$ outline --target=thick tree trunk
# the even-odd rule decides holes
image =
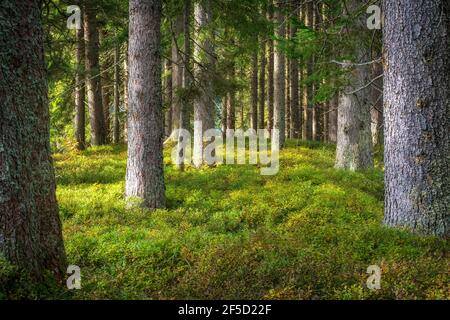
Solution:
[[[85,47],[84,32],[83,28],[77,29],[77,43],[76,54],[77,68],[75,82],[75,136],[77,143],[77,150],[83,150],[86,148],[85,131],[85,94],[86,96],[85,87]]]
[[[119,117],[120,93],[119,89],[120,85],[119,62],[120,57],[119,54],[119,47],[116,45],[114,49],[114,113],[113,122],[113,143],[118,144],[120,140],[120,128]]]
[[[160,0],[149,1],[145,0],[131,0],[129,7],[130,18],[129,27],[129,101],[128,124],[128,158],[126,180],[126,198],[132,202],[135,198],[139,199],[141,205],[150,208],[160,208],[165,206],[165,187],[163,171],[163,129],[161,82],[161,55],[160,51],[161,39],[161,4]]]
[[[41,25],[40,1],[2,1],[0,6],[0,46],[3,52],[0,56],[0,64],[2,68],[0,79],[0,205],[0,254],[14,264],[31,272],[32,276],[39,280],[43,279],[47,269],[61,281],[63,277],[66,260],[55,192],[55,179],[51,156],[49,138],[49,115],[47,89],[46,67],[44,61],[44,37]]]
[[[86,53],[87,93],[90,116],[91,134],[91,144],[95,146],[106,144],[106,132],[102,100],[99,57],[99,34],[97,24],[96,9],[91,2],[86,2],[84,16],[84,32],[86,43]]]
[[[212,33],[208,29],[209,25],[212,20],[212,15],[211,0],[206,0],[195,5],[195,19],[198,25],[196,31],[199,44],[195,46],[195,53],[196,61],[199,61],[201,65],[196,65],[196,76],[199,84],[200,94],[196,99],[194,103],[194,121],[201,122],[201,128],[194,125],[194,145],[193,156],[195,165],[200,166],[203,162],[203,133],[209,129],[215,128],[215,114],[214,91],[213,85],[215,69],[215,61],[214,48],[212,40]]]
[[[341,92],[339,97],[336,160],[335,167],[340,168],[354,170],[363,170],[373,167],[373,149],[371,131],[370,100],[370,91],[367,85],[370,81],[370,67],[366,63],[370,56],[369,51],[362,42],[354,52],[356,60],[343,66],[343,69],[349,72],[349,83]],[[362,14],[353,26],[347,30],[347,36],[351,38],[364,37],[364,32],[368,32],[364,25],[365,20]],[[364,2],[360,0],[353,0],[348,4],[352,14],[363,9]]]
[[[450,236],[450,137],[449,133],[450,123],[450,57],[447,51],[450,45],[449,30],[450,7],[448,1],[443,0],[429,1],[406,0],[384,1],[385,23],[384,29],[385,77],[384,83],[385,117],[385,225],[405,227],[420,233],[445,236]]]
[[[284,51],[279,46],[275,49],[274,66],[274,129],[279,129],[279,140],[274,142],[281,148],[284,146],[285,138],[285,60]],[[275,11],[276,35],[276,39],[284,39],[285,35],[285,27],[283,23],[283,13],[281,12],[281,8],[277,7]]]
[[[257,112],[258,108],[258,54],[256,48],[255,51],[252,56],[252,60],[251,81],[251,111],[250,115],[251,119],[250,124],[251,128],[256,130],[258,126]]]

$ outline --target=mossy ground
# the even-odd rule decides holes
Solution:
[[[389,229],[381,225],[383,213],[383,173],[381,167],[367,172],[349,172],[333,169],[335,147],[321,144],[290,141],[281,154],[281,168],[276,176],[261,176],[258,167],[249,165],[207,167],[200,169],[188,168],[182,173],[171,164],[168,149],[165,158],[166,189],[168,209],[151,212],[141,209],[126,210],[123,196],[127,149],[122,146],[94,148],[81,153],[57,154],[55,159],[58,188],[57,193],[64,230],[65,244],[69,263],[80,266],[82,275],[82,289],[58,297],[81,299],[327,299],[448,299],[448,241],[431,237],[421,237],[403,230]],[[366,288],[367,266],[375,264],[382,268],[381,289],[374,292]]]

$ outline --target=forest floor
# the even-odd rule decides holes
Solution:
[[[187,168],[183,173],[170,164],[169,150],[166,150],[166,189],[168,209],[151,212],[141,209],[126,209],[123,196],[127,149],[123,146],[94,148],[83,152],[56,155],[57,194],[61,213],[68,262],[81,268],[82,288],[71,293],[69,298],[82,299],[319,299],[449,299],[448,282],[448,242],[431,237],[420,237],[404,231],[381,227],[383,212],[383,174],[381,166],[371,171],[354,173],[334,169],[334,146],[288,140],[287,148],[282,151],[280,172],[274,176],[261,176],[258,167],[250,165],[206,167],[202,169]],[[379,265],[382,270],[380,290],[371,291],[366,286],[368,265]],[[58,294],[47,288],[53,297]]]

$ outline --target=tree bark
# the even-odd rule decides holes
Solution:
[[[303,115],[302,138],[305,140],[312,140],[312,107],[311,103],[312,95],[312,85],[306,83],[303,87]],[[312,3],[307,3],[302,8],[303,12],[302,16],[303,16],[305,26],[312,28],[312,19],[313,11]],[[306,80],[311,75],[312,71],[311,59],[309,59],[305,62],[305,66],[303,72],[303,78]]]
[[[86,148],[85,129],[85,98],[86,94],[85,89],[85,50],[84,31],[82,27],[76,31],[77,37],[77,43],[76,54],[77,68],[75,82],[75,136],[77,143],[77,150],[83,150]]]
[[[263,40],[260,47],[260,61],[259,84],[259,98],[258,121],[258,129],[264,129],[265,125],[265,113],[266,91],[265,87],[266,75],[266,67],[267,63],[266,58],[266,42]]]
[[[101,89],[100,67],[99,60],[99,33],[97,25],[96,9],[91,2],[86,2],[84,16],[84,32],[86,44],[85,46],[86,52],[87,95],[90,115],[91,135],[91,144],[95,146],[106,144],[106,132],[102,100]]]
[[[119,110],[120,100],[120,83],[119,85],[120,80],[119,67],[120,54],[118,45],[116,45],[114,49],[114,113],[113,122],[114,120],[113,127],[113,143],[118,144],[120,140],[120,127],[119,116],[120,108]]]
[[[0,254],[12,263],[30,272],[36,280],[42,280],[48,270],[61,281],[64,276],[66,262],[58,208],[55,192],[55,179],[50,149],[48,96],[46,68],[44,60],[44,36],[41,24],[40,1],[2,1],[0,6],[0,46],[3,52],[0,56],[0,64],[2,68],[0,79],[0,157]]]
[[[295,59],[289,59],[290,67],[290,94],[291,102],[290,100],[292,122],[291,127],[291,137],[297,139],[301,137],[301,121],[300,116],[299,93],[299,72],[298,61]],[[297,27],[293,22],[290,27],[290,37],[294,38],[297,32]]]
[[[391,226],[405,227],[419,233],[444,236],[449,237],[450,215],[450,137],[449,133],[450,123],[450,57],[447,51],[450,45],[449,32],[450,7],[448,1],[440,0],[433,1],[399,0],[397,1],[384,1],[385,22],[384,29],[384,50],[385,78],[384,82],[385,116],[385,209],[384,223]]]
[[[173,92],[172,97],[172,130],[180,129],[182,127],[181,122],[181,114],[183,106],[180,94],[182,90],[183,86],[183,74],[184,64],[182,54],[180,51],[182,48],[182,43],[181,38],[183,34],[184,28],[184,16],[181,12],[175,18],[171,25],[172,45],[172,88]]]
[[[267,92],[268,98],[268,123],[267,128],[268,126],[269,132],[273,127],[273,121],[274,99],[274,42],[272,38],[268,39],[268,94]],[[271,23],[273,20],[273,9],[269,7],[268,14],[268,19]]]
[[[251,83],[251,114],[250,112],[251,120],[251,128],[256,130],[258,127],[257,111],[258,109],[258,53],[256,48],[255,51],[252,56],[252,60]]]
[[[337,143],[337,118],[338,110],[337,112],[338,106],[338,95],[336,95],[331,99],[328,114],[328,142],[335,143]]]
[[[201,128],[194,126],[194,145],[193,156],[195,165],[200,166],[203,162],[203,134],[206,130],[215,128],[215,115],[214,90],[213,84],[214,82],[215,64],[216,60],[214,53],[214,48],[212,40],[212,33],[208,29],[209,25],[212,20],[212,13],[211,0],[206,0],[201,3],[196,3],[195,8],[195,19],[198,25],[196,31],[199,44],[195,46],[195,56],[197,61],[200,61],[201,66],[196,65],[196,72],[197,82],[199,83],[200,95],[196,97],[194,104],[194,121],[201,122],[202,124]]]
[[[342,68],[349,73],[349,84],[340,92],[338,110],[338,124],[337,139],[336,160],[335,167],[338,168],[354,170],[363,170],[373,167],[373,149],[371,131],[370,102],[370,91],[367,85],[370,81],[370,67],[366,64],[359,65],[348,63]],[[363,37],[365,32],[370,31],[365,29],[365,18],[361,15],[357,20],[355,24],[348,28],[347,37]],[[356,59],[355,63],[362,63],[368,61],[370,55],[365,43],[359,43],[354,51],[354,55]],[[348,4],[352,14],[361,9],[364,4],[361,0],[353,0]]]
[[[129,7],[130,18],[129,27],[129,101],[128,124],[128,158],[126,180],[126,198],[131,202],[135,198],[139,200],[140,204],[148,208],[160,208],[165,206],[165,187],[163,169],[163,130],[161,79],[161,54],[160,50],[161,40],[161,0],[150,1],[146,0],[131,0]]]
[[[284,51],[279,47],[275,48],[274,67],[274,129],[279,129],[279,140],[275,142],[281,149],[284,145],[285,141],[285,60]],[[283,14],[279,6],[275,11],[276,35],[276,39],[284,39],[285,35],[285,27],[283,23]]]

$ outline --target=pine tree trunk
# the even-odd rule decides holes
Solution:
[[[191,41],[190,23],[191,19],[191,0],[184,0],[184,11],[183,15],[184,23],[184,48],[183,81],[183,87],[186,91],[189,89],[193,81],[193,78],[191,62],[192,58]],[[185,99],[182,104],[181,115],[180,123],[182,128],[189,129],[190,119],[190,115],[192,111],[192,103],[191,99]]]
[[[120,109],[119,111],[120,99],[120,88],[119,60],[120,59],[119,52],[119,47],[116,45],[114,49],[114,113],[113,122],[114,120],[113,127],[113,143],[118,144],[120,140],[120,128],[119,115]]]
[[[76,53],[77,69],[75,81],[75,136],[77,143],[77,150],[83,150],[86,148],[85,131],[85,94],[86,96],[85,87],[85,49],[84,32],[83,28],[77,29],[77,44]]]
[[[302,138],[305,140],[312,140],[312,107],[311,103],[312,97],[312,85],[308,84],[303,86],[303,104],[304,106],[303,111],[303,115]],[[303,17],[305,26],[312,28],[312,20],[313,10],[312,3],[306,3],[303,7]],[[311,75],[312,71],[312,62],[309,58],[305,63],[306,65],[303,71],[303,78],[306,79]]]
[[[274,64],[274,124],[273,128],[279,130],[279,140],[274,142],[277,146],[281,148],[284,146],[285,138],[285,59],[284,52],[279,46],[275,49]],[[277,26],[276,29],[276,39],[284,39],[285,35],[285,27],[283,23],[283,14],[280,7],[275,9],[275,17],[274,19]]]
[[[258,129],[264,129],[265,125],[265,110],[266,92],[265,88],[266,74],[266,63],[267,65],[266,56],[266,42],[263,40],[260,47],[260,61],[259,84],[259,98],[258,121]]]
[[[232,92],[228,92],[227,95],[226,103],[227,115],[226,128],[229,129],[235,129],[235,102],[235,93],[234,91]],[[234,64],[233,64],[230,69],[230,77],[232,80],[235,76],[235,68]]]
[[[268,123],[267,128],[268,126],[269,132],[273,127],[273,121],[274,99],[274,42],[271,37],[268,41],[268,98]],[[273,12],[272,8],[269,8],[268,15],[268,19],[271,23],[273,20]]]
[[[110,114],[109,110],[110,98],[110,72],[106,70],[111,64],[110,57],[103,55],[103,64],[100,69],[101,87],[102,105],[104,117],[105,131],[105,143],[109,143],[110,139]],[[100,47],[102,44],[106,36],[104,29],[100,29],[99,36],[100,36],[99,41]]]
[[[183,74],[184,64],[182,54],[180,51],[182,50],[181,44],[182,45],[181,37],[183,33],[184,25],[184,15],[180,13],[175,18],[171,25],[172,47],[172,88],[173,92],[172,97],[172,130],[181,129],[181,123],[182,101],[180,95],[181,90],[183,87]]]
[[[125,48],[125,54],[124,52],[125,57],[123,67],[123,72],[124,90],[123,88],[124,93],[123,100],[125,112],[128,113],[128,86],[129,74],[128,69],[129,71],[128,64],[128,43],[127,41]],[[128,141],[128,121],[125,121],[123,131],[124,129],[124,140],[126,144]]]
[[[212,32],[207,30],[212,19],[212,13],[211,0],[206,0],[201,3],[196,3],[195,8],[195,19],[197,23],[197,27],[196,31],[199,44],[195,46],[195,56],[197,61],[200,61],[201,66],[196,65],[196,75],[199,85],[200,93],[194,103],[194,121],[202,123],[201,128],[194,125],[194,143],[193,158],[195,166],[200,166],[203,162],[203,134],[206,130],[215,128],[215,109],[213,81],[214,83],[215,63],[214,48],[212,40]]]
[[[337,143],[337,118],[338,110],[337,112],[338,106],[338,95],[336,95],[331,99],[328,114],[328,141],[331,143]]]
[[[172,77],[171,72],[172,68],[172,64],[170,60],[166,60],[165,65],[167,76],[165,79],[165,108],[166,108],[164,116],[165,122],[165,137],[169,137],[172,132],[172,98],[173,100],[172,93],[173,93],[172,86]]]
[[[373,85],[371,87],[371,102],[372,106],[371,110],[372,130],[372,140],[374,146],[383,144],[383,134],[384,136],[383,127],[383,91],[382,93],[383,85],[383,80],[384,79],[380,78],[374,81]],[[382,64],[381,63],[375,63],[372,67],[372,79],[379,77],[383,72]]]
[[[290,67],[290,98],[291,98],[290,102],[292,123],[291,128],[291,137],[296,139],[301,137],[301,132],[300,112],[299,97],[299,72],[298,61],[295,59],[289,59]],[[290,37],[294,38],[297,32],[296,24],[292,23],[290,29]]]
[[[161,36],[161,4],[160,0],[149,1],[145,0],[131,0],[129,7],[130,18],[129,27],[129,100],[128,123],[128,156],[125,197],[131,202],[139,198],[140,204],[148,208],[160,208],[165,206],[165,187],[163,171],[163,131],[161,73],[161,58],[160,54]]]
[[[290,88],[290,59],[286,59],[285,84],[285,95],[286,93],[285,102],[285,119],[286,137],[291,138],[292,138],[291,133],[291,108],[290,101],[291,103]],[[286,28],[289,32],[289,23]]]
[[[96,9],[91,2],[86,2],[84,17],[84,32],[86,44],[85,46],[86,54],[87,93],[90,116],[91,134],[91,144],[95,146],[106,144],[106,132],[102,100],[101,89],[100,67],[99,60],[99,34],[97,24]]]
[[[349,75],[349,83],[344,87],[339,96],[338,109],[338,124],[337,137],[336,160],[335,167],[338,168],[354,170],[363,170],[373,167],[373,149],[371,131],[370,100],[370,90],[367,86],[370,81],[370,66],[363,63],[368,61],[370,54],[364,43],[360,43],[354,51],[355,61],[349,62],[343,66],[344,71],[347,71]],[[355,24],[348,28],[347,37],[363,37],[369,31],[364,24],[365,20],[361,14]],[[353,0],[348,4],[352,14],[361,10],[364,6],[364,2],[360,0]]]
[[[0,205],[0,255],[19,267],[30,271],[35,279],[42,280],[47,270],[54,274],[58,279],[62,281],[66,262],[60,221],[55,193],[55,179],[49,143],[49,116],[46,68],[44,60],[44,36],[41,24],[40,1],[1,1],[0,6],[0,45],[1,50],[0,61],[2,68],[0,79]]]
[[[450,137],[449,133],[450,123],[450,57],[447,51],[450,45],[449,32],[450,4],[444,0],[426,1],[408,0],[384,1],[385,23],[384,30],[385,78],[384,82],[385,116],[385,214],[384,223],[391,226],[405,227],[419,233],[446,236],[450,236]]]
[[[251,83],[251,114],[250,112],[251,120],[251,128],[256,130],[258,126],[257,112],[258,108],[258,54],[256,48],[254,54],[253,52],[252,60]]]

